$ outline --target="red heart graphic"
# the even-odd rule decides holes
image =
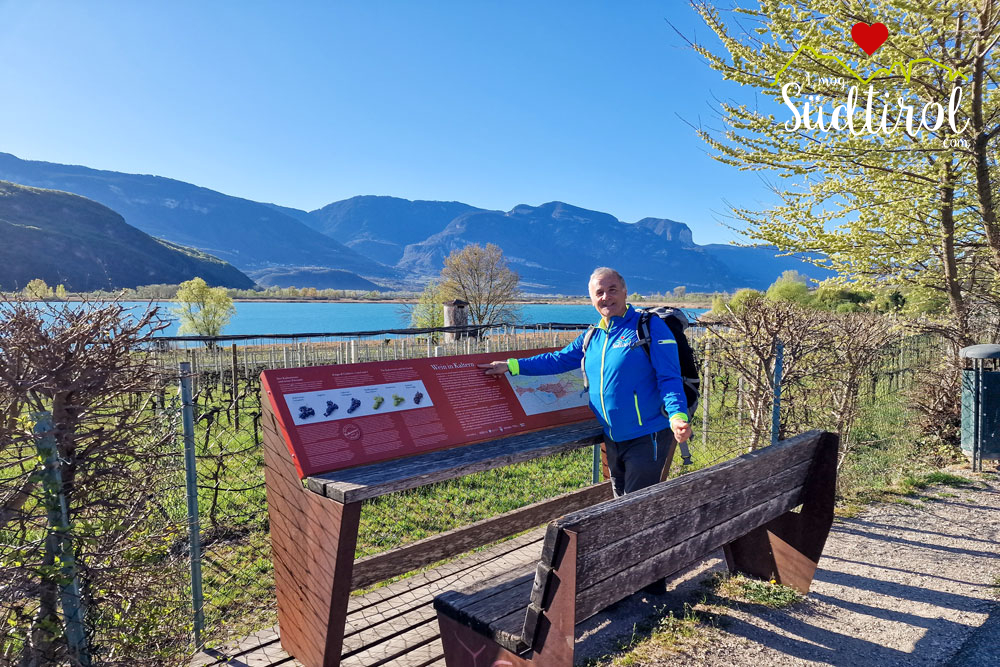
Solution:
[[[871,25],[861,22],[857,22],[852,28],[851,35],[854,42],[870,56],[881,47],[888,37],[888,28],[882,23],[876,23]]]

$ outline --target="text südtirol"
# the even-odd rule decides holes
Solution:
[[[912,137],[916,137],[923,131],[936,132],[946,125],[956,134],[964,131],[970,122],[967,118],[961,128],[957,126],[957,115],[963,94],[961,86],[953,86],[946,108],[938,102],[928,102],[921,107],[907,102],[903,97],[899,97],[895,106],[883,101],[877,101],[874,86],[869,85],[864,105],[860,104],[858,88],[855,84],[848,91],[846,101],[828,110],[822,103],[814,105],[807,99],[799,106],[795,100],[801,96],[802,86],[796,82],[788,82],[781,87],[783,101],[793,114],[793,118],[784,123],[785,131],[792,132],[800,130],[847,131],[856,136],[867,135],[892,134],[902,125],[903,130]]]

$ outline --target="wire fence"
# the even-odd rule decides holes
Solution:
[[[196,649],[216,647],[275,624],[276,613],[261,443],[260,372],[265,369],[479,353],[505,353],[568,344],[587,326],[557,323],[528,327],[374,331],[345,334],[157,339],[148,350],[160,371],[157,385],[141,404],[161,430],[173,433],[168,451],[161,451],[155,470],[155,503],[131,536],[117,572],[124,584],[109,574],[109,589],[76,594],[88,623],[83,634],[95,664],[185,663]],[[831,380],[794,375],[795,358],[775,339],[768,357],[760,360],[763,377],[734,371],[731,346],[723,353],[718,332],[690,328],[688,333],[703,370],[700,408],[692,416],[694,469],[714,464],[807,429],[836,427]],[[364,504],[356,556],[366,556],[588,485],[593,479],[593,456],[588,449],[391,495]],[[855,413],[843,452],[913,440],[908,395],[920,373],[944,353],[939,343],[927,337],[897,337],[879,349],[858,387]],[[0,550],[0,582],[0,612],[0,660],[14,664],[34,640],[27,633],[39,611],[39,576],[20,565],[36,561],[58,569],[66,562],[38,556],[57,529],[46,483],[21,508],[32,515],[14,531],[5,525]],[[45,474],[45,461],[37,456],[37,440],[8,450],[2,480],[6,513],[10,507],[17,480]],[[114,589],[144,586],[154,591],[137,604],[124,595],[113,605]],[[90,664],[77,653],[62,651],[54,662]],[[676,456],[672,475],[688,472]],[[864,476],[847,465],[843,474]],[[60,630],[61,642],[72,633]]]

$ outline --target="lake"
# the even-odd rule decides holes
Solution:
[[[388,303],[264,302],[236,302],[236,313],[222,333],[226,335],[325,333],[400,329],[409,327],[409,315],[404,313],[402,304]],[[590,305],[563,305],[532,304],[521,306],[520,324],[554,323],[594,323],[597,319],[596,310]],[[174,317],[171,325],[159,335],[164,336],[178,336],[179,323]],[[684,309],[690,319],[694,319],[707,309]],[[149,302],[124,302],[129,306],[144,309]],[[156,302],[167,312],[177,304],[168,302]]]

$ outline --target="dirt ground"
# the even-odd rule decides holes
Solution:
[[[779,610],[747,603],[708,607],[715,622],[704,625],[694,638],[681,640],[678,651],[667,651],[631,664],[761,667],[822,664],[859,666],[936,665],[1000,666],[1000,481],[995,471],[977,475],[955,471],[978,481],[974,487],[930,487],[914,498],[870,506],[859,517],[836,520],[807,600]],[[683,614],[684,603],[694,604],[705,597],[704,580],[725,567],[720,554],[676,577],[674,590],[660,596],[633,596],[587,622],[586,634],[578,640],[577,654],[582,658],[614,652],[615,643],[628,638],[635,624],[664,607]]]

